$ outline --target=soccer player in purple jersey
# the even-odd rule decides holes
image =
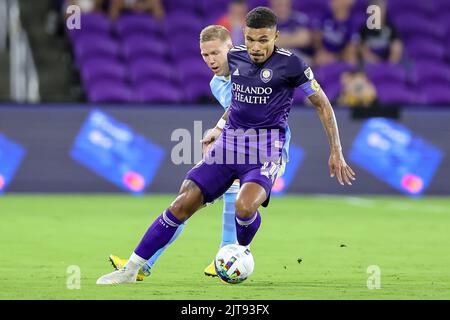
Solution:
[[[245,246],[250,244],[261,224],[261,216],[258,210],[260,206],[267,206],[270,198],[270,191],[282,163],[282,150],[286,137],[287,120],[296,87],[301,87],[308,95],[310,100],[315,107],[327,134],[330,146],[329,168],[331,177],[336,176],[341,185],[351,185],[355,175],[352,169],[347,165],[342,152],[336,120],[330,102],[315,79],[311,70],[302,59],[286,50],[276,48],[275,43],[278,35],[276,15],[269,9],[264,7],[257,7],[248,13],[244,30],[245,46],[238,46],[231,49],[228,55],[228,63],[231,74],[232,90],[232,102],[225,115],[227,119],[220,135],[215,130],[203,140],[204,145],[212,144],[202,161],[189,171],[177,197],[149,228],[123,268],[99,278],[96,284],[113,284],[134,283],[139,270],[149,257],[168,243],[179,226],[207,203],[213,201],[222,195],[231,185],[236,178],[240,178],[241,186],[235,203],[236,219],[236,230],[238,243]]]

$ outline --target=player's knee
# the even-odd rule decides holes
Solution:
[[[187,202],[186,194],[182,193],[177,196],[177,197],[171,204],[169,207],[170,212],[179,220],[184,222],[185,221],[194,213],[189,211],[189,207],[186,202]]]
[[[170,212],[179,220],[183,222],[187,220],[193,214],[189,214],[187,210],[186,211],[186,206],[182,203],[184,202],[179,201],[178,197],[177,198],[174,202],[173,201],[169,207]]]
[[[257,208],[255,208],[252,204],[247,201],[238,198],[236,201],[235,205],[236,215],[239,217],[244,218],[248,218],[250,217],[256,212]]]
[[[188,190],[182,190],[175,200],[170,205],[169,209],[176,218],[183,222],[190,218],[202,205],[202,198],[200,193],[200,195],[195,192]]]

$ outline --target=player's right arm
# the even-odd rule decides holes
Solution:
[[[226,122],[228,119],[231,109],[229,108],[228,107],[214,128],[208,132],[204,138],[200,141],[202,144],[203,153],[205,154],[209,149],[213,143],[219,137],[222,132]]]

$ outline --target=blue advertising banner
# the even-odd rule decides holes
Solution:
[[[422,194],[429,185],[443,157],[443,152],[435,146],[416,135],[406,127],[391,120],[380,118],[374,118],[365,123],[354,141],[350,154],[350,159],[357,164],[371,173],[376,177],[398,190],[410,196],[418,196]]]
[[[284,173],[281,177],[277,178],[272,188],[272,195],[283,195],[290,185],[300,167],[304,157],[304,151],[302,148],[291,143],[289,149],[289,161],[286,165],[286,168]]]
[[[15,142],[9,139],[4,135],[0,133],[0,195],[4,192],[12,180],[25,154],[25,150],[22,146]]]
[[[125,191],[135,194],[142,194],[148,185],[150,185],[164,158],[164,149],[158,145],[150,142],[140,135],[136,133],[129,127],[125,124],[118,121],[98,109],[94,109],[89,115],[76,138],[75,142],[70,153],[72,158]]]

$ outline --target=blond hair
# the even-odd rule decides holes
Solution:
[[[218,39],[224,42],[225,42],[232,39],[231,38],[229,31],[224,27],[220,25],[209,25],[202,30],[200,34],[200,43],[216,40]]]

